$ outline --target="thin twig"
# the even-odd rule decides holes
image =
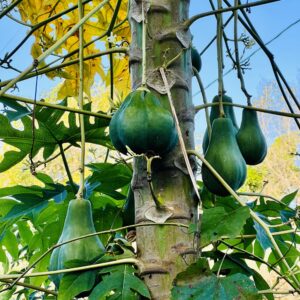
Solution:
[[[65,67],[76,64],[80,61],[79,60],[78,58],[75,59],[67,61],[55,66],[47,68],[44,67],[37,69],[37,72],[31,72],[29,73],[21,79],[20,78],[19,82],[36,76],[36,74],[40,75],[49,73],[50,72],[58,70],[57,76],[59,76],[59,70],[60,70]],[[115,48],[108,49],[104,51],[101,51],[97,53],[90,55],[84,57],[84,61],[93,59],[106,55],[113,53],[121,53],[128,54],[128,48],[122,47],[113,47]],[[3,81],[0,82],[0,87],[4,86],[10,82],[14,78]]]
[[[207,12],[199,14],[196,15],[185,21],[183,25],[185,27],[184,28],[188,29],[194,22],[201,18],[217,14],[220,14],[225,12],[229,12],[237,10],[241,10],[241,9],[250,7],[268,4],[273,2],[277,2],[281,0],[261,0],[263,1],[259,1],[243,4],[244,5],[235,6],[231,6],[227,8],[224,8]]]
[[[63,146],[59,141],[58,146],[59,144],[60,154],[61,156],[63,161],[64,167],[66,171],[69,181],[70,184],[73,190],[74,194],[76,194],[77,190],[76,185],[74,183],[71,172],[70,171],[68,163],[64,152]]]
[[[53,291],[40,287],[30,284],[23,282],[19,282],[19,280],[16,284],[16,285],[31,289],[42,292],[46,294],[50,294],[56,296],[58,295],[58,293],[54,291]],[[1,279],[0,281],[7,283],[11,283],[14,281],[11,279]],[[3,290],[0,291],[0,292],[1,293]]]
[[[234,103],[224,102],[223,101],[223,105],[233,106],[235,107],[244,108],[270,114],[282,116],[287,117],[296,118],[300,118],[300,114],[291,113],[278,111],[265,109],[257,107],[243,105]],[[196,113],[200,111],[201,109],[205,109],[205,107],[209,107],[219,105],[218,101],[213,103],[209,103],[206,105],[199,105],[195,106],[195,111]]]
[[[77,109],[55,104],[49,103],[42,101],[37,101],[35,106],[47,107],[53,109],[71,112],[85,115],[90,116],[96,117],[108,120],[112,119],[111,118],[111,116],[103,113],[98,113],[85,110]],[[0,101],[1,103],[1,98],[12,101],[17,101],[30,104],[34,104],[34,100],[14,95],[3,94],[5,95],[0,96]]]
[[[243,92],[247,100],[247,105],[250,106],[251,106],[251,95],[248,93],[246,88],[240,62],[239,50],[238,39],[238,12],[236,11],[234,11],[234,37],[235,57],[235,64],[237,71],[237,77],[238,77],[240,81],[241,89]],[[236,7],[239,3],[239,1],[237,0],[235,0],[235,5]]]
[[[12,10],[20,3],[23,1],[21,0],[17,0],[13,2],[8,6],[0,12],[0,19]]]

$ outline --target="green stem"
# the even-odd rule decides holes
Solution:
[[[31,25],[19,20],[11,15],[12,14],[7,13],[6,16],[15,22],[24,26],[32,28],[32,25]]]
[[[138,260],[134,258],[125,258],[127,259],[122,259],[108,262],[90,265],[79,267],[66,269],[56,270],[57,271],[40,272],[27,274],[21,277],[29,278],[27,277],[34,277],[45,276],[58,274],[76,272],[89,270],[101,268],[109,266],[124,264],[133,264],[139,267],[141,266],[141,262]],[[0,275],[0,280],[7,279],[17,279],[19,278],[21,274],[11,274],[9,275]]]
[[[55,43],[48,49],[43,53],[29,66],[19,75],[0,90],[0,96],[2,96],[6,91],[12,87],[22,78],[30,72],[35,68],[37,63],[39,63],[43,61],[53,52],[57,49],[71,36],[77,31],[82,24],[83,24],[107,3],[110,1],[108,0],[104,0],[103,2],[98,5],[93,9],[82,19],[75,25],[60,39]]]
[[[142,86],[146,86],[146,18],[145,13],[144,2],[142,2]]]
[[[14,95],[11,95],[5,94],[0,97],[0,101],[1,103],[1,98],[12,101],[18,101],[24,103],[32,104],[36,103],[36,106],[46,107],[54,109],[66,111],[85,115],[90,116],[101,118],[109,120],[111,119],[111,116],[107,115],[108,114],[97,113],[89,111],[73,108],[68,107],[60,105],[39,101],[35,102],[34,100]]]
[[[220,182],[233,197],[238,201],[241,206],[246,206],[246,205],[239,197],[236,193],[224,180],[220,175],[211,165],[204,157],[194,150],[189,150],[188,153],[197,157],[205,164],[210,171]],[[262,219],[250,209],[250,215],[262,228],[265,232],[272,244],[277,254],[284,264],[288,271],[290,270],[290,267],[273,237],[273,236],[268,227]],[[292,274],[291,275],[291,276],[298,287],[300,287],[299,281],[298,281],[297,277]]]
[[[72,175],[70,171],[69,167],[64,151],[63,147],[61,143],[58,143],[60,151],[60,155],[61,155],[66,172],[68,177],[69,181],[74,193],[76,194],[77,190],[77,189],[72,178]]]
[[[83,94],[84,86],[84,61],[83,59],[84,55],[83,50],[84,52],[84,38],[83,34],[84,30],[83,23],[79,28],[79,83],[78,104],[79,108],[83,110],[84,104]],[[80,122],[81,142],[81,148],[80,171],[80,181],[79,188],[78,192],[76,196],[79,200],[83,198],[84,190],[85,168],[85,131],[84,116],[81,114],[79,117]],[[82,3],[82,0],[78,0],[78,4],[79,20],[82,20],[84,17],[84,11]]]
[[[218,86],[219,106],[219,113],[220,117],[224,117],[225,115],[223,105],[223,95],[224,91],[223,80],[223,48],[222,43],[223,31],[223,27],[222,14],[218,14],[217,17],[217,52],[218,72]],[[222,0],[218,0],[218,10],[222,9]]]
[[[42,292],[46,294],[48,294],[56,296],[59,294],[57,292],[53,291],[40,287],[26,283],[22,282],[17,282],[16,285],[31,289]],[[11,284],[14,281],[11,279],[0,279],[0,281]],[[10,285],[9,284],[9,289],[13,288]],[[4,291],[5,289],[3,290],[1,290],[0,293]]]
[[[50,248],[46,251],[40,256],[30,265],[26,268],[24,272],[13,277],[8,277],[11,275],[0,275],[0,280],[3,279],[15,278],[15,280],[11,283],[9,288],[8,289],[13,287],[18,281],[24,277],[30,277],[30,275],[26,276],[27,273],[33,268],[45,257],[55,249],[64,245],[75,241],[93,236],[104,234],[112,234],[118,231],[121,231],[126,229],[139,227],[146,226],[164,225],[165,226],[173,226],[185,228],[189,229],[189,226],[185,224],[179,223],[156,223],[150,222],[148,223],[143,223],[130,225],[98,232],[93,233],[78,237],[55,245]],[[59,270],[58,273],[62,273]],[[55,274],[57,273],[53,273],[51,274]],[[48,272],[47,275],[49,274]]]
[[[277,111],[265,109],[257,107],[242,105],[233,103],[223,102],[223,105],[232,106],[241,108],[245,108],[265,113],[276,115],[287,117],[296,118],[300,118],[300,114],[290,113]],[[195,106],[195,111],[196,113],[200,111],[202,109],[206,109],[204,108],[209,107],[219,105],[219,102],[214,102],[216,103],[209,103],[205,105],[201,105]]]

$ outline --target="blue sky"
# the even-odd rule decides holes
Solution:
[[[300,0],[283,0],[262,6],[253,7],[249,16],[264,41],[267,42],[289,25],[300,18]],[[289,83],[294,87],[297,83],[297,77],[299,80],[300,60],[300,21],[268,46]],[[247,89],[254,99],[258,98],[261,91],[261,86],[264,81],[275,80],[269,63],[264,53],[260,51],[251,58],[251,70],[245,73],[245,81]],[[5,53],[11,51],[22,38],[28,29],[15,23],[5,16],[0,22],[1,41],[0,48],[0,56],[2,59]],[[215,34],[216,30],[216,24],[214,15],[200,20],[192,24],[191,31],[194,37],[193,43],[200,52]],[[210,48],[202,57],[203,66],[200,74],[205,86],[209,84],[217,78],[216,47],[214,43]],[[240,85],[235,72],[231,72],[229,75],[224,77],[225,88],[234,101],[245,103],[245,98],[240,89]],[[25,69],[31,62],[32,58],[30,54],[30,49],[33,39],[29,39],[28,41],[14,57],[13,65],[21,70]],[[30,98],[34,98],[34,80],[32,79],[17,84],[21,90],[14,93]],[[190,15],[192,15],[210,10],[209,0],[191,0],[190,9]],[[49,80],[44,76],[40,76],[39,81],[38,98],[43,97],[48,90],[55,86],[57,82]],[[217,84],[215,83],[206,89],[208,99],[212,99],[217,93]],[[3,80],[13,77],[17,74],[8,70],[0,69],[0,78]],[[200,90],[194,82],[193,86],[194,104],[200,104],[201,97],[196,93]],[[232,26],[228,26],[226,30],[228,37],[233,37],[233,31]],[[225,58],[225,67],[224,72],[231,68],[231,62]],[[249,55],[259,47],[255,44],[252,49],[246,51],[246,56]],[[224,19],[228,18],[229,14],[224,14]],[[240,33],[244,32],[244,28],[240,27]]]

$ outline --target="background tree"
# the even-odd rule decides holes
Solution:
[[[230,20],[234,26],[234,51],[231,57],[250,109],[283,116],[299,127],[299,103],[246,12],[250,7],[276,1],[272,0],[244,3],[237,1],[210,1],[213,10],[189,18],[189,1],[174,0],[158,1],[117,0],[91,1],[47,1],[17,0],[10,3],[1,2],[0,18],[7,17],[28,28],[28,33],[13,50],[0,59],[1,67],[18,73],[10,79],[0,81],[0,99],[4,110],[0,117],[0,137],[6,146],[0,165],[1,178],[24,162],[35,181],[19,182],[0,188],[0,224],[1,232],[0,262],[4,274],[0,275],[2,299],[22,297],[28,299],[68,299],[84,296],[94,299],[136,299],[141,297],[150,299],[259,299],[263,297],[273,299],[276,294],[296,294],[300,291],[298,237],[299,217],[297,208],[289,206],[297,194],[293,191],[280,200],[260,193],[245,194],[241,197],[220,178],[229,194],[227,197],[218,197],[208,192],[201,181],[194,181],[198,160],[209,167],[203,156],[194,150],[194,114],[212,105],[206,99],[200,75],[192,66],[190,25],[200,19],[212,15],[216,16],[216,36],[212,37],[217,47],[219,97],[223,92],[223,47],[227,45],[226,27]],[[172,112],[179,138],[176,147],[158,158],[150,153],[135,156],[131,151],[125,156],[114,149],[109,136],[108,127],[111,119],[127,95],[141,86],[148,89],[159,98],[162,106]],[[106,249],[106,253],[91,261],[70,261],[63,270],[51,272],[50,253],[63,248],[60,238],[70,200],[76,198],[87,198],[92,204],[95,229]],[[238,39],[238,30],[242,24],[271,61],[284,101],[284,112],[270,101],[252,107],[243,79],[244,67],[239,50],[249,39]],[[14,59],[28,39],[33,38],[31,54],[35,61],[20,72],[14,65]],[[38,100],[36,94],[41,75],[61,80],[50,97]],[[31,77],[37,81],[33,100],[7,92]],[[197,77],[205,104],[194,107],[192,100],[192,75]],[[249,261],[266,266],[278,277],[272,284],[262,277]],[[264,166],[258,186],[252,190],[257,192],[269,169]],[[62,273],[59,286],[54,287],[52,280],[58,273]],[[222,20],[222,12],[231,12],[228,23]],[[288,284],[287,290],[277,290],[282,280]],[[295,151],[296,141],[290,134],[291,151]],[[88,237],[79,237],[79,243],[87,243]],[[91,151],[84,156],[85,147]],[[277,141],[286,140],[282,135]]]

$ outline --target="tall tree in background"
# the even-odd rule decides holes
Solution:
[[[215,118],[222,121],[233,104],[226,102],[223,85],[223,47],[228,41],[225,29],[230,21],[234,26],[234,53],[231,57],[248,102],[248,111],[281,115],[292,120],[299,128],[299,103],[248,16],[247,8],[258,5],[272,5],[275,0],[242,3],[238,1],[210,1],[213,10],[189,18],[189,1],[175,0],[162,0],[47,1],[17,0],[9,3],[1,2],[0,19],[6,17],[29,29],[28,33],[12,51],[1,57],[0,64],[2,68],[18,71],[13,60],[30,37],[34,37],[31,53],[35,61],[13,78],[0,80],[0,101],[4,107],[0,118],[0,137],[7,148],[0,163],[0,170],[2,174],[25,161],[36,183],[25,185],[21,182],[12,186],[2,186],[0,190],[0,262],[1,299],[23,298],[28,299],[69,299],[84,297],[91,299],[262,299],[274,299],[274,294],[291,294],[300,292],[299,252],[297,248],[298,243],[299,211],[289,205],[296,197],[296,190],[279,200],[269,195],[254,193],[242,194],[243,198],[215,171],[219,166],[211,166],[205,158],[194,150],[194,114],[211,106],[220,108]],[[238,29],[242,24],[270,59],[286,105],[284,111],[273,106],[260,108],[252,105],[243,80],[243,66],[240,62],[239,44]],[[217,33],[211,41],[217,45],[219,82],[218,99],[225,98],[225,103],[207,103],[200,75],[201,59],[192,45],[190,26],[199,19],[215,14]],[[201,181],[196,182],[195,176],[198,159],[218,178],[217,184],[228,196],[217,196],[208,191]],[[56,90],[55,101],[37,99],[38,78],[42,75],[62,79]],[[20,82],[30,78],[36,79],[34,100],[8,93]],[[178,138],[167,150],[150,151],[164,139],[168,128],[162,119],[172,123]],[[193,74],[197,78],[205,105],[193,107],[191,81]],[[50,164],[59,159],[68,180],[53,180]],[[270,283],[248,261],[268,267],[276,281]],[[111,118],[124,119],[128,118],[116,132]],[[228,22],[222,22],[222,12],[232,12]],[[100,78],[100,92],[95,96],[95,78]],[[147,140],[140,138],[154,132],[160,132],[155,138]],[[288,290],[277,290],[282,281],[287,282]],[[225,149],[230,157],[236,151],[237,147]],[[208,138],[211,134],[209,117],[207,111]],[[124,113],[128,107],[134,108],[129,117]],[[91,150],[87,159],[84,151],[87,145]],[[100,239],[83,236],[89,232]],[[89,200],[92,206],[92,218],[89,212]],[[126,148],[128,139],[134,147]],[[157,113],[163,111],[165,120]],[[92,253],[94,245],[98,250]],[[237,145],[234,134],[233,144]],[[137,95],[144,97],[136,100]]]

